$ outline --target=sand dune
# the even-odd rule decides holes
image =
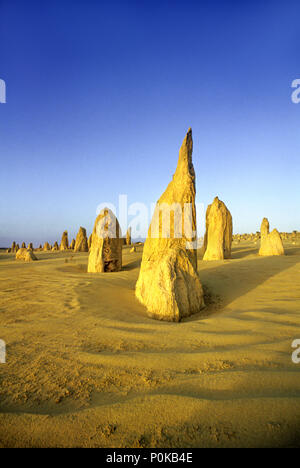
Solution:
[[[130,246],[123,247],[123,270],[117,273],[87,274],[88,253],[58,252],[36,252],[39,261],[27,264],[15,262],[14,254],[0,253],[0,336],[7,343],[7,364],[0,364],[0,446],[154,447],[300,446],[300,364],[294,364],[291,359],[293,339],[300,338],[300,245],[284,244],[286,255],[281,257],[257,257],[258,247],[249,242],[242,242],[233,247],[232,260],[198,263],[198,271],[206,292],[207,309],[179,323],[159,322],[147,317],[145,309],[135,298],[134,290],[142,254],[142,246],[137,246],[137,252],[130,254]]]

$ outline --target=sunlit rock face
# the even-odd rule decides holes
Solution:
[[[284,255],[284,249],[281,237],[276,228],[269,234],[269,222],[267,218],[264,218],[262,222],[261,229],[261,244],[259,252],[259,256],[275,256]]]
[[[131,245],[131,228],[128,228],[126,235],[126,245]]]
[[[27,262],[36,261],[37,259],[35,255],[33,254],[32,250],[24,248],[22,248],[18,250],[16,254],[16,260],[21,260]]]
[[[88,263],[88,272],[94,273],[103,272],[111,272],[120,271],[122,267],[122,245],[121,232],[118,220],[112,212],[112,211],[106,208],[101,212],[96,219],[93,231]]]
[[[192,131],[190,128],[184,139],[180,150],[177,168],[172,180],[163,194],[157,202],[144,247],[140,272],[136,287],[136,296],[141,303],[146,306],[149,316],[160,320],[179,321],[183,318],[198,312],[204,307],[203,290],[197,272],[197,253],[195,248],[197,240],[195,196],[195,174],[192,159],[193,144],[192,137]]]
[[[203,260],[219,260],[231,258],[232,232],[233,230],[232,217],[230,212],[224,203],[217,196],[211,205],[208,206],[206,214],[206,231],[204,239],[204,249],[203,247],[204,255]]]

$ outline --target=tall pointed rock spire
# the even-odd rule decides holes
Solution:
[[[194,243],[197,239],[195,196],[195,174],[192,160],[193,142],[191,129],[189,129],[184,139],[180,149],[177,167],[172,180],[158,201],[155,209],[144,248],[140,273],[136,286],[136,295],[140,302],[146,306],[150,316],[160,320],[179,321],[183,318],[200,311],[204,307],[203,290],[197,272],[197,257]]]

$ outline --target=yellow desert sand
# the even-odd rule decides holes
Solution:
[[[16,262],[14,253],[0,252],[1,308],[0,335],[7,345],[7,363],[0,365],[0,447],[185,447],[300,446],[300,365],[292,362],[292,340],[300,337],[300,242],[298,238],[294,246],[291,241],[284,243],[286,256],[259,257],[256,244],[242,240],[232,248],[232,259],[210,262],[197,261],[199,276],[206,292],[207,309],[178,323],[156,321],[148,317],[146,308],[135,299],[135,285],[138,278],[143,246],[136,246],[136,252],[130,253],[130,247],[123,246],[123,268],[120,272],[87,274],[88,253],[60,252],[40,252],[36,254],[39,261],[30,263]]]

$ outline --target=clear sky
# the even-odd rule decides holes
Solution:
[[[9,246],[13,240],[38,243],[59,241],[65,228],[73,238],[81,225],[91,232],[98,204],[106,201],[117,204],[119,194],[127,194],[129,204],[136,202],[149,204],[156,201],[165,189],[176,167],[179,148],[188,128],[193,128],[194,148],[193,159],[196,172],[197,200],[207,206],[217,194],[232,212],[235,232],[256,232],[263,217],[268,217],[271,226],[283,231],[300,230],[300,106],[291,102],[292,81],[300,77],[300,3],[287,1],[133,1],[96,1],[86,0],[32,1],[0,0],[0,78],[6,81],[8,102],[0,105],[0,187],[0,246]]]

